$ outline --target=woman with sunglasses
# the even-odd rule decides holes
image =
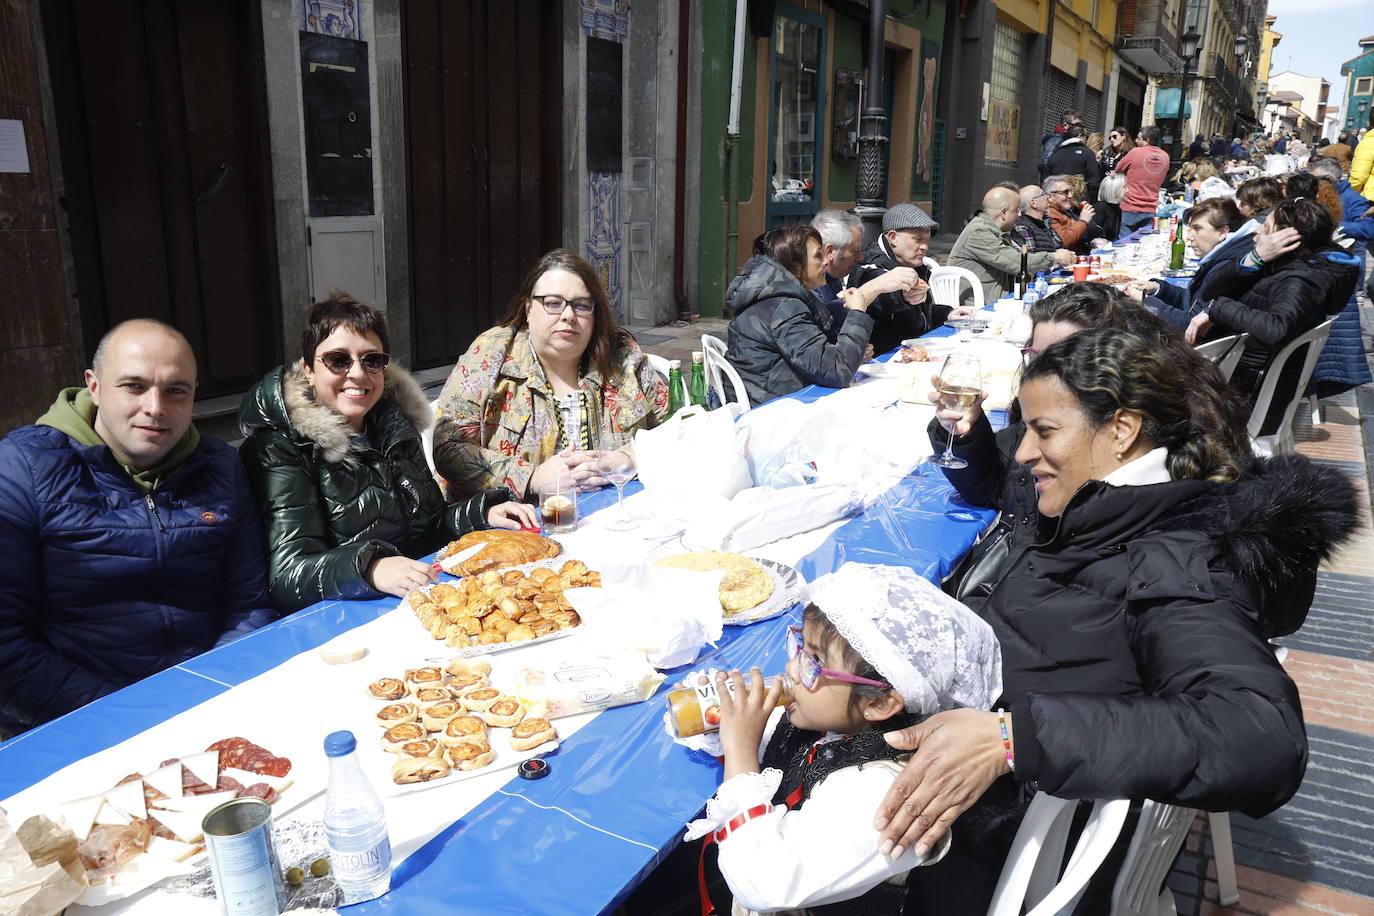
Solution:
[[[596,469],[605,452],[630,449],[629,440],[637,430],[654,427],[667,413],[668,392],[629,332],[618,326],[607,295],[595,271],[583,258],[563,248],[547,252],[531,269],[512,298],[502,324],[479,335],[454,368],[436,404],[434,461],[451,501],[493,487],[505,487],[521,497],[536,495],[541,485],[571,478],[584,489],[608,485]]]
[[[400,595],[436,580],[433,566],[418,560],[455,536],[486,527],[515,528],[536,523],[534,512],[502,488],[489,489],[453,506],[446,505],[425,459],[421,435],[429,423],[429,405],[413,377],[389,361],[386,321],[379,310],[339,293],[310,307],[302,340],[302,361],[274,369],[251,390],[240,410],[240,427],[247,438],[240,451],[261,510],[269,559],[269,585],[274,604],[286,613],[323,599]]]
[[[739,671],[717,673],[725,779],[703,818],[690,824],[687,839],[713,834],[720,850],[719,866],[734,896],[735,912],[902,914],[906,895],[905,875],[911,868],[940,860],[944,848],[890,857],[880,853],[871,812],[898,774],[902,755],[884,740],[883,733],[951,708],[987,709],[1001,690],[1000,651],[990,626],[909,569],[849,563],[812,583],[801,627],[788,627],[788,674],[794,687],[785,711],[774,714],[781,688],[766,685],[757,667],[746,681]]]

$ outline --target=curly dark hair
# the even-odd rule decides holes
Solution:
[[[340,327],[345,327],[360,335],[375,334],[379,340],[383,352],[389,352],[389,338],[384,314],[373,306],[360,302],[345,292],[336,289],[331,291],[329,298],[308,305],[302,338],[301,351],[304,363],[308,365],[313,362],[319,345]]]
[[[1134,412],[1142,417],[1142,438],[1155,447],[1164,447],[1168,450],[1167,467],[1173,479],[1193,478],[1225,483],[1237,479],[1251,455],[1246,423],[1249,411],[1246,400],[1226,383],[1216,366],[1175,335],[1156,337],[1113,329],[1084,331],[1049,346],[1024,370],[1023,385],[1041,378],[1055,377],[1067,387],[1094,428],[1108,424],[1119,409]]]

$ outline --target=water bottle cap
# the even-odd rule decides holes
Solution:
[[[356,739],[351,731],[343,730],[328,734],[324,740],[325,753],[329,757],[338,757],[347,755],[354,752],[356,748]]]

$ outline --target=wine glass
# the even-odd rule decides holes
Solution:
[[[621,531],[631,529],[640,524],[638,520],[630,516],[624,505],[623,498],[623,486],[636,475],[634,460],[626,451],[616,449],[605,452],[598,461],[598,472],[616,487],[618,513],[606,521],[606,527],[611,530]]]
[[[941,369],[938,396],[941,405],[948,410],[964,409],[973,404],[981,393],[982,379],[979,359],[967,353],[954,352],[947,357]],[[969,466],[967,461],[954,455],[952,449],[955,433],[951,428],[945,451],[941,454],[930,456],[931,463],[944,468],[959,469]]]

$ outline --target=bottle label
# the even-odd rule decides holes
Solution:
[[[335,838],[326,826],[326,836],[331,864],[340,887],[369,885],[390,874],[392,856],[389,837],[385,834],[369,848],[358,850],[339,850],[335,844]],[[349,899],[349,903],[361,901]]]
[[[693,694],[701,712],[701,719],[705,726],[705,731],[713,731],[718,729],[721,723],[720,700],[714,678],[716,671],[712,669],[704,673],[697,673],[688,685],[693,690]],[[789,691],[784,683],[784,690],[779,699],[779,706],[790,701]],[[733,680],[728,677],[725,681],[727,690],[734,696],[735,689]],[[770,686],[777,676],[765,677],[765,684]],[[746,683],[750,682],[746,675]]]

